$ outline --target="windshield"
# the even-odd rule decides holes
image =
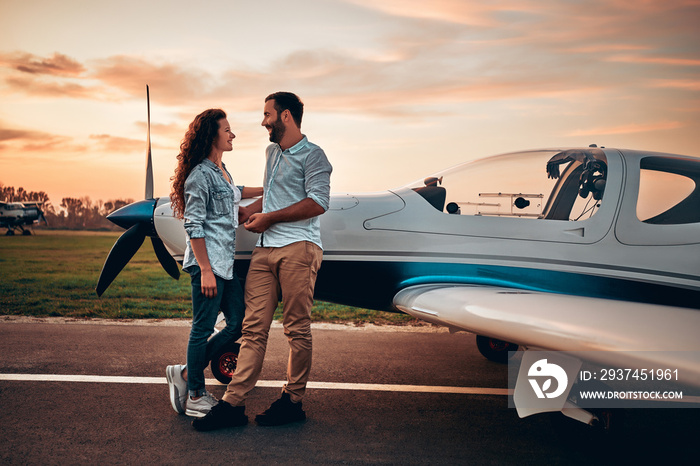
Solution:
[[[591,217],[600,205],[607,175],[607,166],[604,153],[598,149],[545,150],[511,153],[473,161],[446,170],[406,186],[419,194],[436,209],[448,214],[518,217],[532,219],[579,220]]]

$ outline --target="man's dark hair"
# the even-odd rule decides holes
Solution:
[[[274,106],[279,116],[284,110],[289,110],[297,126],[300,128],[302,120],[304,104],[297,95],[289,92],[275,92],[267,97],[264,101],[274,100],[275,102]]]

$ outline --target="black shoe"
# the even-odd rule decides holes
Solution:
[[[238,406],[234,407],[221,399],[217,404],[213,406],[209,412],[203,418],[197,418],[192,421],[192,426],[198,431],[208,431],[230,427],[245,426],[248,422],[248,418],[245,414],[245,406]]]
[[[277,426],[305,420],[306,418],[305,412],[303,411],[301,402],[296,403],[292,402],[289,394],[283,391],[281,398],[276,401],[263,413],[256,416],[255,420],[258,425],[265,426]]]

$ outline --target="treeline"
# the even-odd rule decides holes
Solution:
[[[37,192],[27,191],[22,188],[7,187],[0,184],[0,200],[7,202],[41,202],[41,208],[48,224],[48,228],[55,229],[117,230],[122,230],[105,218],[106,216],[124,206],[134,202],[130,199],[124,200],[112,200],[105,202],[100,201],[93,202],[89,197],[73,198],[63,198],[59,205],[55,206],[51,203],[48,195],[42,191]],[[44,223],[40,221],[40,226],[44,227]]]

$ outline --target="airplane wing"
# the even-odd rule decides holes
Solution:
[[[700,361],[697,356],[700,349],[698,334],[700,327],[700,311],[692,309],[523,290],[475,285],[432,284],[414,286],[402,290],[394,297],[394,303],[398,309],[422,320],[460,330],[464,330],[518,344],[531,349],[574,352],[584,351],[592,362],[602,364],[614,364],[618,367],[648,368],[670,367],[686,373],[686,382],[700,388]]]

